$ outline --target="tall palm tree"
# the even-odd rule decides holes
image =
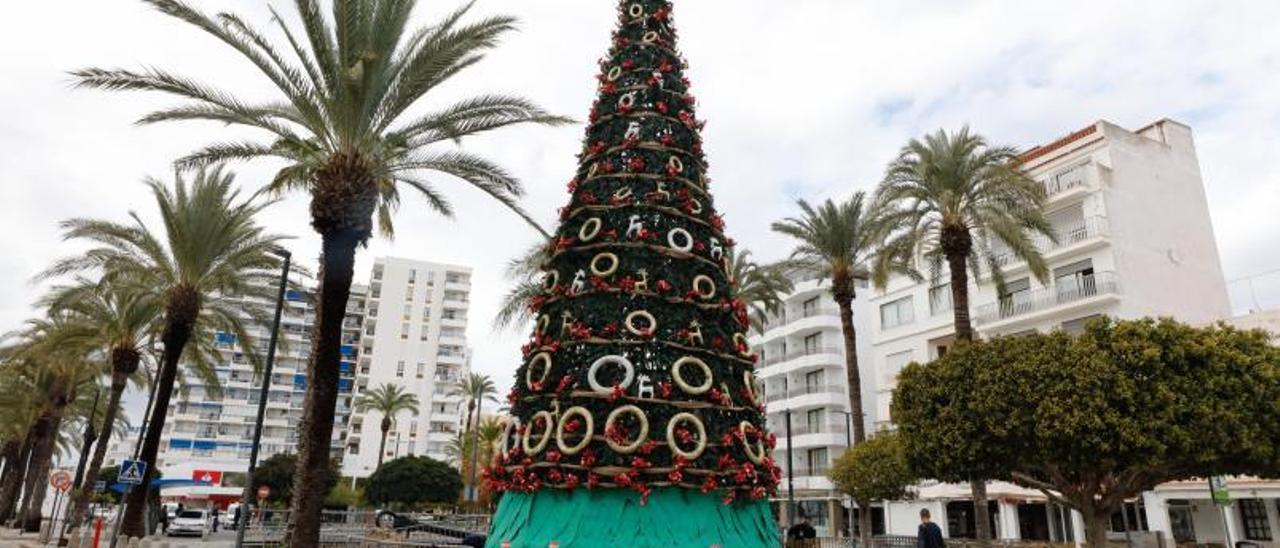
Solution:
[[[763,333],[764,324],[768,314],[776,314],[784,305],[783,297],[794,290],[794,282],[787,274],[787,265],[783,264],[760,265],[751,259],[751,250],[730,251],[730,270],[737,289],[737,296],[751,310],[752,328]]]
[[[144,351],[143,342],[156,333],[163,304],[161,296],[147,288],[121,280],[104,279],[96,282],[78,276],[73,284],[55,286],[39,303],[55,312],[62,312],[91,331],[91,338],[108,356],[111,368],[110,388],[102,420],[103,425],[113,425],[127,384],[136,374]],[[105,427],[100,430],[84,477],[96,479],[113,432],[113,428]],[[76,520],[82,519],[88,510],[88,491],[80,488],[75,495],[69,514]]]
[[[518,256],[508,261],[503,274],[512,285],[501,301],[493,322],[494,330],[523,327],[533,320],[533,312],[529,305],[535,298],[546,293],[542,281],[545,267],[550,259],[549,248],[546,240],[541,239]]]
[[[389,431],[397,415],[402,412],[410,412],[416,415],[419,410],[419,401],[417,396],[392,383],[385,383],[371,390],[362,393],[353,404],[357,412],[375,411],[382,415],[380,426],[381,430],[381,438],[378,455],[377,468],[382,465],[385,452],[385,446]]]
[[[465,431],[470,439],[470,447],[474,447],[478,444],[476,440],[477,433],[474,428],[484,401],[498,402],[496,397],[497,391],[496,386],[488,375],[472,372],[458,381],[449,394],[460,396],[467,400],[467,419]],[[474,451],[470,455],[471,459],[467,485],[474,486],[476,473],[476,459],[477,455]]]
[[[6,440],[17,441],[17,448],[11,461],[6,455],[6,466],[3,477],[0,481],[0,523],[6,523],[13,519],[29,465],[31,453],[36,440],[36,427],[41,415],[40,403],[44,397],[26,374],[27,366],[7,358],[0,369],[0,424]]]
[[[163,349],[153,404],[140,455],[141,460],[154,464],[181,360],[190,345],[186,360],[205,366],[197,369],[215,387],[218,379],[208,374],[208,355],[201,352],[203,339],[212,339],[213,329],[233,333],[244,348],[253,349],[255,340],[245,330],[244,316],[265,325],[267,314],[257,302],[271,302],[280,261],[270,254],[282,237],[263,232],[255,217],[272,202],[241,198],[234,186],[234,176],[217,168],[197,170],[190,182],[177,173],[172,189],[156,179],[146,179],[163,223],[164,233],[154,233],[135,212],[129,225],[94,219],[71,219],[62,223],[65,238],[86,240],[96,245],[87,252],[58,261],[42,275],[48,277],[77,272],[100,272],[107,280],[145,286],[162,295],[164,311],[160,330]],[[122,531],[131,536],[143,535],[143,509],[152,474],[148,473],[142,484],[130,491]],[[256,353],[246,352],[255,365],[259,361]]]
[[[57,446],[58,436],[69,407],[75,402],[80,390],[86,385],[94,384],[102,369],[101,364],[92,360],[90,347],[84,344],[84,330],[64,315],[53,315],[46,318],[29,320],[25,329],[15,335],[16,341],[1,352],[20,364],[18,374],[34,392],[42,396],[33,402],[39,414],[31,430],[32,442],[28,468],[24,480],[22,508],[18,514],[23,531],[32,532],[39,531],[42,520],[42,508],[46,492],[43,481],[48,475]]]
[[[318,0],[294,0],[302,28],[291,27],[274,9],[272,19],[288,45],[277,45],[235,13],[205,14],[178,0],[145,0],[161,12],[192,25],[236,50],[271,82],[276,98],[265,102],[250,101],[200,81],[152,67],[138,71],[89,68],[73,73],[80,85],[102,89],[155,91],[175,96],[187,103],[145,115],[141,123],[181,120],[209,120],[265,131],[273,140],[218,142],[180,159],[179,164],[190,165],[268,157],[286,162],[270,185],[276,191],[305,191],[311,196],[311,223],[322,239],[319,297],[302,423],[289,540],[301,546],[318,543],[324,466],[328,459],[338,386],[341,325],[352,279],[356,248],[365,244],[373,234],[376,213],[379,231],[389,235],[402,188],[419,192],[437,213],[452,214],[447,197],[424,176],[432,173],[454,177],[487,194],[533,224],[516,202],[524,192],[518,180],[496,163],[448,145],[469,136],[523,123],[562,124],[570,120],[549,114],[527,99],[501,94],[479,95],[425,114],[409,112],[440,85],[481,60],[518,21],[510,16],[494,16],[463,24],[470,2],[433,24],[411,29],[409,24],[415,0],[334,0],[332,17],[325,17]]]
[[[1018,169],[1018,153],[1013,147],[988,145],[986,139],[965,127],[953,134],[943,130],[908,142],[890,164],[875,196],[884,224],[899,228],[888,238],[873,277],[877,287],[885,287],[890,273],[881,263],[912,260],[921,250],[929,266],[931,280],[938,280],[944,262],[948,270],[956,343],[964,344],[974,339],[969,307],[969,269],[976,281],[981,280],[982,268],[987,268],[999,292],[1004,293],[1004,275],[991,243],[1000,241],[1014,256],[1026,262],[1031,273],[1042,282],[1048,278],[1048,266],[1031,238],[1038,233],[1056,242],[1058,237],[1044,213],[1045,189]],[[985,481],[978,479],[970,483],[975,504],[976,534],[983,543],[991,538]]]
[[[845,361],[850,410],[852,416],[854,443],[865,441],[864,407],[861,398],[861,381],[858,365],[855,327],[853,321],[852,303],[856,295],[856,280],[867,278],[867,269],[882,231],[876,223],[874,215],[864,210],[865,194],[857,191],[850,199],[837,204],[829,199],[815,208],[803,199],[797,202],[803,215],[772,223],[774,231],[792,238],[797,242],[790,258],[790,265],[800,273],[816,276],[820,280],[829,278],[832,284],[831,294],[840,311],[845,351]]]

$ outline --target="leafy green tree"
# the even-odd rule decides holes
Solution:
[[[64,312],[90,330],[90,342],[98,345],[109,356],[111,371],[110,389],[104,408],[103,424],[111,425],[115,423],[121,399],[128,382],[137,372],[143,355],[144,343],[157,334],[162,311],[163,298],[150,289],[122,280],[104,279],[96,282],[78,276],[72,284],[55,286],[40,302],[54,312]],[[101,428],[84,477],[96,477],[113,434],[113,427]],[[82,519],[88,510],[88,490],[80,489],[76,493],[69,515]]]
[[[900,437],[896,432],[886,431],[874,435],[864,442],[849,449],[835,462],[827,474],[839,491],[851,497],[858,504],[860,537],[863,546],[871,546],[872,526],[870,509],[872,502],[879,500],[904,500],[912,495],[910,489],[918,479],[909,467]]]
[[[425,456],[407,456],[390,461],[375,471],[369,478],[365,486],[365,497],[372,504],[380,506],[395,505],[402,507],[411,507],[423,503],[452,503],[456,502],[463,487],[461,476],[457,470],[445,463]]]
[[[318,0],[294,0],[302,28],[287,24],[285,18],[272,10],[272,19],[288,45],[274,43],[236,13],[205,14],[178,0],[147,0],[151,6],[208,34],[235,50],[267,78],[276,97],[266,102],[251,101],[201,81],[156,68],[135,71],[92,68],[75,71],[79,85],[110,90],[153,91],[175,96],[186,103],[147,114],[141,123],[183,120],[209,120],[266,132],[272,141],[226,141],[212,144],[179,160],[181,166],[203,166],[218,162],[270,158],[286,162],[269,186],[276,192],[302,191],[310,195],[312,224],[322,241],[319,298],[299,447],[303,459],[290,533],[306,545],[318,542],[322,493],[309,490],[319,466],[328,456],[338,391],[341,326],[352,279],[356,249],[369,241],[376,226],[389,237],[393,230],[392,215],[401,202],[401,190],[417,191],[438,214],[453,214],[447,196],[429,180],[434,175],[445,175],[469,184],[534,223],[516,203],[524,191],[518,180],[499,165],[483,157],[450,146],[463,138],[518,124],[564,124],[570,120],[549,114],[525,98],[499,94],[478,95],[426,113],[410,111],[449,79],[480,61],[517,22],[513,17],[495,16],[464,24],[470,2],[436,22],[415,29],[410,26],[415,0],[334,0],[332,18],[325,17]]]
[[[856,296],[856,280],[867,278],[867,268],[883,232],[873,215],[864,208],[865,194],[858,191],[848,200],[837,203],[829,199],[815,208],[803,199],[797,202],[803,215],[773,223],[772,230],[796,240],[789,263],[796,271],[822,279],[831,279],[831,294],[839,309],[844,340],[846,369],[854,442],[859,444],[866,439],[864,409],[861,397],[861,381],[858,364],[855,326],[853,320],[852,302]]]
[[[270,489],[266,502],[274,504],[287,504],[291,499],[297,463],[297,455],[289,453],[277,453],[260,462],[253,474],[251,492],[256,493],[259,488],[265,485]],[[326,462],[319,475],[321,483],[317,487],[317,491],[328,494],[334,489],[341,477],[336,463],[331,460]]]
[[[757,332],[763,332],[765,320],[768,314],[777,314],[784,306],[783,297],[794,290],[794,283],[787,274],[786,264],[774,264],[762,265],[751,259],[751,250],[742,249],[729,251],[731,278],[737,282],[738,296],[751,311],[752,325]]]
[[[396,417],[403,412],[418,413],[420,403],[416,395],[408,392],[403,388],[393,383],[385,383],[361,394],[356,400],[354,406],[357,412],[375,411],[383,416],[380,423],[381,436],[377,463],[378,467],[382,465],[388,433]]]
[[[1092,322],[1078,338],[1062,333],[1003,338],[961,346],[929,365],[909,365],[900,378],[892,409],[911,464],[921,475],[949,481],[975,476],[1008,479],[1043,491],[1048,498],[1082,512],[1090,546],[1104,547],[1108,519],[1127,500],[1163,482],[1222,474],[1274,475],[1280,468],[1280,428],[1273,419],[1280,410],[1280,351],[1260,332],[1245,332],[1222,326],[1195,328],[1169,320],[1101,321]]]
[[[245,317],[265,325],[269,319],[265,310],[255,302],[272,302],[280,261],[271,254],[281,237],[263,232],[255,217],[271,202],[241,198],[230,173],[215,168],[197,170],[190,182],[179,172],[172,188],[157,179],[146,180],[164,225],[163,233],[155,232],[134,212],[130,224],[94,219],[73,219],[62,222],[65,238],[89,241],[96,246],[81,254],[59,260],[41,276],[50,277],[76,272],[98,272],[107,280],[147,287],[162,297],[163,316],[160,322],[160,341],[164,344],[152,409],[141,451],[141,460],[154,464],[180,364],[184,358],[207,385],[220,386],[212,367],[214,331],[234,333],[243,348],[252,349],[255,341],[245,329]],[[140,488],[131,490],[121,531],[136,537],[144,533],[142,508],[150,480],[147,476]],[[247,357],[255,366],[260,362],[257,352],[247,351]],[[248,298],[221,299],[222,295]]]
[[[939,280],[944,262],[949,274],[955,336],[958,344],[974,340],[970,317],[968,269],[973,271],[975,282],[982,279],[981,274],[985,267],[1001,293],[1005,285],[1000,261],[992,246],[1000,241],[1016,258],[1025,261],[1033,275],[1043,282],[1050,272],[1032,237],[1038,233],[1056,242],[1057,236],[1044,211],[1045,188],[1018,169],[1016,148],[1004,146],[989,146],[986,139],[965,127],[953,134],[940,129],[922,140],[912,139],[901,149],[898,157],[890,163],[874,197],[883,224],[896,230],[882,246],[873,269],[873,279],[877,287],[884,288],[896,262],[911,261],[921,249],[929,266],[930,280]],[[979,477],[972,482],[978,538],[982,542],[991,538],[985,483]]]

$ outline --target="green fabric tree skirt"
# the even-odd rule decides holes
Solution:
[[[724,505],[716,493],[705,494],[688,489],[667,487],[653,490],[645,506],[639,505],[639,495],[632,491],[619,489],[577,490],[570,492],[549,489],[531,493],[508,492],[502,495],[485,548],[502,548],[503,541],[510,541],[511,548],[545,548],[553,541],[558,541],[561,548],[705,548],[716,546],[723,548],[775,548],[780,545],[780,536],[767,501],[745,501]]]

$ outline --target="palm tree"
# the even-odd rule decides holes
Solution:
[[[551,115],[524,98],[498,94],[476,96],[431,112],[411,114],[410,110],[447,80],[481,60],[517,22],[513,17],[495,16],[464,24],[471,2],[435,23],[416,29],[408,28],[415,0],[334,0],[332,18],[325,17],[317,0],[294,0],[303,25],[292,29],[274,9],[272,20],[288,43],[280,47],[234,12],[209,16],[177,0],[146,0],[158,10],[208,33],[240,54],[271,82],[276,99],[255,103],[203,82],[152,67],[138,71],[89,68],[74,72],[79,85],[110,90],[158,91],[177,97],[186,103],[146,115],[140,123],[182,120],[208,120],[265,131],[273,140],[218,142],[178,160],[180,165],[199,166],[222,161],[274,158],[286,161],[270,185],[273,190],[309,192],[312,224],[322,240],[319,297],[299,446],[289,541],[310,546],[318,543],[324,465],[328,460],[338,387],[341,325],[353,275],[355,251],[373,235],[376,213],[378,230],[390,236],[403,188],[419,192],[436,212],[451,215],[449,200],[424,175],[434,173],[459,179],[494,198],[532,224],[532,219],[516,204],[523,191],[520,182],[494,161],[454,148],[444,148],[462,138],[518,124],[565,124],[571,120]]]
[[[162,296],[164,312],[160,330],[164,349],[156,380],[155,396],[140,456],[141,460],[154,464],[181,360],[184,356],[211,385],[218,386],[208,367],[208,355],[201,351],[216,329],[234,334],[243,348],[253,349],[255,340],[244,330],[246,316],[264,326],[268,316],[258,302],[271,302],[280,261],[270,254],[282,237],[265,233],[254,217],[271,202],[240,198],[232,175],[217,168],[198,170],[189,184],[179,173],[171,190],[156,179],[146,179],[163,222],[164,232],[157,235],[133,212],[130,225],[95,219],[73,219],[62,222],[66,239],[83,239],[98,245],[83,254],[59,260],[41,276],[48,277],[83,271],[98,271],[108,280],[148,287]],[[122,532],[131,536],[143,535],[142,511],[150,481],[150,472],[141,485],[130,491]],[[259,361],[255,352],[245,352],[254,365]]]
[[[971,132],[967,126],[952,135],[941,129],[921,140],[911,139],[889,166],[877,190],[876,203],[882,212],[882,223],[899,228],[888,238],[872,276],[878,288],[887,285],[889,270],[881,266],[892,261],[910,261],[921,249],[930,266],[930,280],[938,280],[943,262],[948,268],[956,344],[964,344],[974,339],[969,307],[969,269],[977,282],[985,265],[1000,293],[1004,292],[1004,276],[990,243],[999,241],[1016,257],[1024,261],[1033,275],[1042,282],[1048,278],[1048,266],[1031,239],[1037,233],[1057,242],[1057,236],[1044,213],[1045,189],[1018,169],[1018,153],[1013,147],[990,147],[982,136]],[[977,536],[982,543],[991,538],[985,482],[979,479],[972,482]]]
[[[0,370],[0,427],[6,440],[18,442],[11,461],[6,453],[6,465],[3,477],[0,481],[0,523],[7,523],[15,516],[17,505],[26,476],[31,453],[36,440],[36,427],[41,415],[40,403],[44,397],[26,374],[28,368],[7,358]]]
[[[392,383],[385,383],[375,388],[363,393],[356,399],[354,406],[357,412],[376,411],[382,415],[381,424],[381,439],[378,455],[377,468],[382,465],[385,452],[385,446],[389,431],[395,418],[399,413],[407,411],[417,415],[419,407],[419,401],[417,396]]]
[[[471,439],[469,446],[474,448],[477,444],[476,437],[477,433],[473,431],[484,400],[497,403],[496,395],[497,391],[496,386],[488,375],[473,372],[458,381],[457,385],[451,390],[450,394],[467,398],[467,419],[465,432]],[[471,455],[470,471],[467,486],[475,486],[475,471],[477,454],[473,451]]]
[[[787,274],[785,264],[760,265],[751,259],[751,250],[730,251],[730,270],[737,289],[737,297],[751,309],[752,327],[759,332],[763,332],[764,324],[768,314],[776,314],[784,305],[783,296],[794,291],[794,282]]]
[[[508,261],[503,275],[513,285],[503,297],[493,323],[495,330],[524,327],[533,319],[533,312],[529,305],[535,298],[545,293],[542,280],[544,269],[550,259],[549,248],[546,240],[539,240],[520,255]]]
[[[803,274],[815,276],[820,280],[830,278],[832,283],[831,294],[839,308],[844,339],[846,370],[854,443],[865,441],[864,408],[861,399],[861,381],[858,366],[855,329],[853,321],[852,302],[856,296],[856,281],[867,277],[867,264],[871,259],[881,231],[873,216],[864,210],[865,193],[857,191],[850,199],[837,204],[829,199],[816,208],[802,199],[797,202],[803,215],[771,224],[772,229],[797,241],[789,262],[790,266]]]
[[[96,283],[84,278],[77,278],[74,284],[55,286],[39,303],[55,312],[64,312],[91,331],[91,338],[109,357],[111,368],[110,388],[102,421],[103,425],[113,425],[128,381],[136,374],[142,357],[144,340],[156,332],[163,304],[159,295],[148,289],[122,280],[112,281],[106,278]],[[84,477],[96,478],[113,433],[112,428],[104,427],[100,431]],[[82,489],[75,494],[69,515],[81,519],[88,510],[88,490]]]

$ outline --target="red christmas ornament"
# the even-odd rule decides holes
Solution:
[[[671,284],[665,280],[657,280],[656,287],[659,293],[665,293],[671,290],[672,288]]]
[[[628,162],[628,169],[632,172],[643,172],[645,165],[644,159],[640,157],[632,157]]]

